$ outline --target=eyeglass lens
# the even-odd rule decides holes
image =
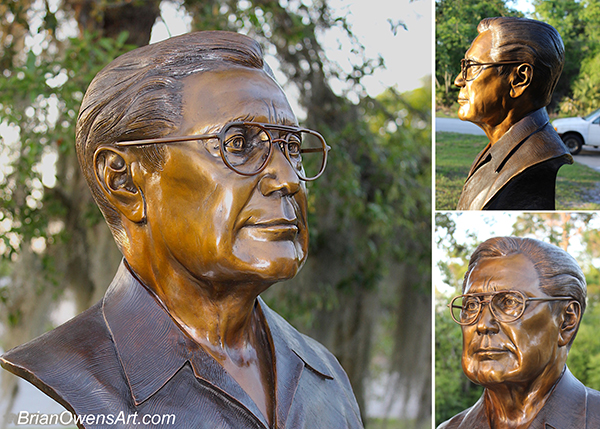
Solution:
[[[461,62],[461,70],[463,79],[468,81],[473,80],[480,74],[484,66],[474,63],[469,62],[468,60],[462,59]]]
[[[229,164],[238,171],[244,174],[251,174],[260,170],[267,160],[270,146],[269,137],[264,129],[259,127],[242,125],[229,126],[224,132],[223,137],[223,154]]]
[[[319,175],[324,167],[326,152],[322,141],[319,137],[308,132],[287,133],[283,131],[269,131],[257,125],[238,124],[227,127],[223,134],[223,155],[229,165],[242,174],[251,175],[261,170],[268,159],[270,147],[270,133],[273,139],[273,143],[281,148],[292,166],[300,178],[309,180]]]
[[[524,312],[525,299],[520,294],[508,291],[497,293],[491,296],[489,303],[492,312],[495,318],[502,322],[508,322],[516,319]],[[452,306],[453,317],[458,321],[465,324],[469,324],[475,321],[481,310],[482,302],[485,303],[484,297],[478,296],[467,296],[465,297],[457,297]]]

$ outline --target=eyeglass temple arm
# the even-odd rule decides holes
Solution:
[[[529,301],[550,301],[559,300],[563,301],[568,300],[575,300],[574,298],[570,297],[562,296],[564,297],[550,297],[546,298],[540,297],[527,297],[526,300]]]
[[[121,147],[126,146],[137,146],[155,144],[164,144],[173,143],[196,140],[200,140],[218,138],[218,134],[207,134],[205,135],[176,136],[159,138],[138,140],[118,142],[114,144]]]

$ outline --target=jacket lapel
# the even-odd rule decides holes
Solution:
[[[586,429],[586,417],[587,395],[585,386],[573,376],[569,369],[565,366],[564,372],[562,376],[548,400],[530,427],[532,429],[569,429],[571,428]]]
[[[514,177],[532,166],[542,162],[565,154],[566,150],[563,146],[558,147],[552,142],[541,141],[536,144],[530,143],[530,137],[539,132],[543,131],[549,122],[546,110],[542,108],[525,117],[511,128],[492,146],[488,145],[478,156],[472,166],[462,191],[458,206],[458,210],[480,210]]]
[[[532,422],[528,429],[570,429],[574,428],[581,429],[586,429],[587,395],[585,386],[574,377],[566,366],[564,372],[547,401]],[[485,392],[477,402],[468,412],[463,419],[457,429],[489,429],[489,424],[485,411],[484,400]]]

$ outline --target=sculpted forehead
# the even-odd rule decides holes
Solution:
[[[488,292],[498,290],[520,290],[531,296],[546,296],[539,287],[539,278],[532,262],[525,256],[521,254],[513,254],[515,255],[482,259],[473,269],[469,275],[464,293]]]
[[[489,30],[479,34],[473,42],[471,46],[467,51],[465,55],[466,59],[482,63],[492,62],[490,54],[492,47],[492,35]]]
[[[224,70],[211,71],[195,74],[184,79],[183,114],[183,123],[180,129],[187,134],[202,132],[207,127],[212,127],[223,124],[232,120],[249,117],[256,122],[281,123],[293,125],[298,124],[285,95],[280,87],[262,70],[235,67]]]

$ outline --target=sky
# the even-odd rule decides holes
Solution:
[[[527,18],[528,17],[533,13],[534,9],[533,2],[530,0],[517,0],[513,1],[509,1],[507,2],[508,6],[512,7],[526,14]]]
[[[365,48],[368,58],[377,58],[380,54],[384,59],[386,68],[378,70],[372,77],[366,78],[364,82],[370,96],[374,96],[382,92],[386,87],[395,86],[400,93],[421,87],[425,76],[431,75],[433,62],[432,43],[433,32],[432,25],[433,4],[432,0],[329,0],[329,6],[338,14],[347,17],[353,31]],[[164,21],[155,23],[150,43],[154,43],[161,40],[190,31],[192,19],[170,2],[162,2],[161,13]],[[337,31],[333,30],[324,34],[321,39],[328,59],[339,63],[346,70],[350,70],[351,46],[343,41],[344,37]],[[401,27],[394,33],[388,19],[393,22],[400,21],[405,24],[406,30]],[[334,89],[341,90],[344,84],[334,85]]]

